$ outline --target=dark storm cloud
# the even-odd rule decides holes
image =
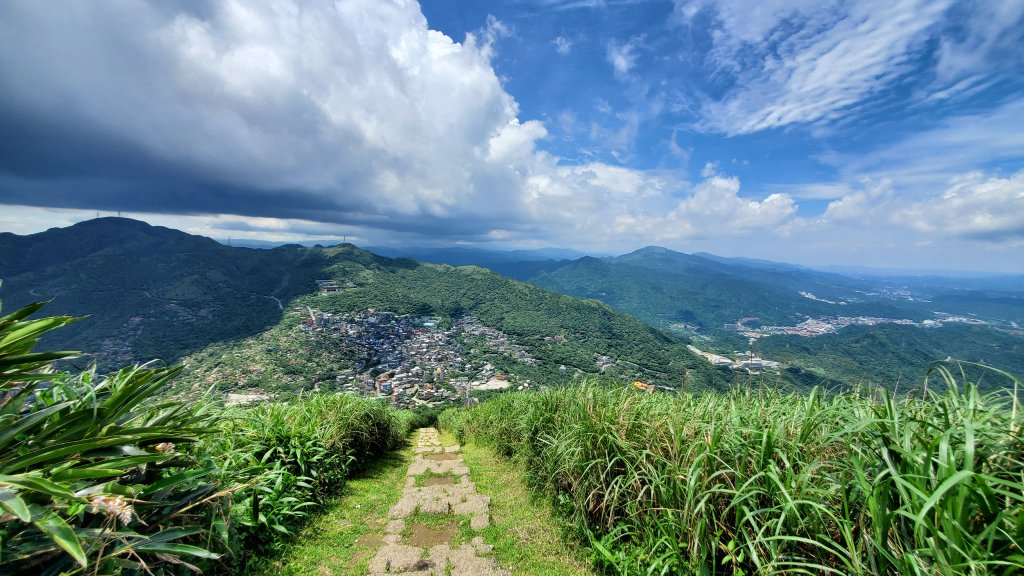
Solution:
[[[516,127],[516,107],[490,67],[488,46],[454,44],[451,39],[429,32],[417,6],[366,1],[336,6],[328,2],[248,4],[231,2],[121,3],[98,1],[60,6],[17,0],[0,5],[0,38],[5,39],[0,69],[0,204],[181,214],[229,214],[367,226],[432,234],[477,236],[491,230],[488,220],[500,215],[506,229],[528,227],[519,204],[522,171],[512,164],[535,162],[532,143],[537,130],[524,130],[523,144],[496,161],[488,151],[493,137]]]

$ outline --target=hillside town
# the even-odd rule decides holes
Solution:
[[[359,346],[365,352],[355,365],[339,370],[336,377],[339,390],[369,397],[387,397],[396,408],[439,407],[473,401],[471,394],[481,391],[498,391],[511,388],[526,389],[531,385],[530,380],[498,372],[492,364],[481,359],[485,354],[500,354],[526,365],[536,365],[537,361],[522,347],[513,343],[500,331],[486,326],[475,318],[466,316],[446,325],[441,318],[430,316],[400,315],[370,309],[352,314],[333,314],[307,308],[301,318],[297,329],[307,332],[332,334],[347,344]],[[464,350],[468,336],[479,347]]]
[[[734,323],[725,324],[723,329],[736,331],[749,338],[754,339],[772,335],[791,335],[811,337],[834,333],[848,326],[873,326],[883,324],[892,324],[914,326],[922,328],[940,328],[946,323],[958,323],[978,325],[984,325],[988,323],[980,319],[941,313],[936,313],[936,319],[928,319],[918,322],[913,320],[862,316],[824,316],[816,318],[809,318],[793,326],[766,325],[762,326],[750,326],[746,325],[759,319],[754,317],[741,318]]]

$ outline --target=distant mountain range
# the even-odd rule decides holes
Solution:
[[[782,363],[781,380],[804,385],[824,381],[849,384],[868,381],[892,386],[899,379],[919,379],[933,362],[951,358],[988,363],[1018,374],[1024,373],[1024,292],[1016,289],[1017,277],[962,278],[849,276],[777,262],[677,252],[652,246],[619,256],[597,257],[556,249],[501,252],[465,248],[400,250],[377,248],[397,260],[345,245],[326,247],[281,246],[270,249],[242,248],[128,219],[102,218],[27,236],[0,233],[0,293],[7,311],[31,301],[51,300],[47,312],[90,316],[64,331],[49,345],[91,351],[104,367],[159,357],[171,362],[210,346],[255,336],[279,324],[291,303],[312,299],[326,309],[372,307],[455,316],[465,313],[477,314],[528,344],[541,333],[576,333],[574,359],[606,354],[628,358],[643,370],[656,370],[662,362],[665,382],[679,382],[682,373],[705,365],[684,347],[690,341],[705,351],[729,355],[755,353]],[[806,321],[824,318],[841,328],[814,337],[776,333]],[[352,288],[325,303],[317,300],[315,279],[344,279]],[[701,380],[718,386],[732,378],[724,371],[703,368]],[[900,320],[863,326],[840,318]],[[651,327],[647,329],[625,314],[638,318]],[[479,269],[486,267],[512,280]]]
[[[1022,374],[1024,369],[1024,290],[1016,290],[1020,277],[956,278],[916,277],[852,277],[783,263],[682,253],[658,247],[648,247],[621,256],[604,258],[585,257],[567,262],[507,264],[504,269],[533,272],[516,276],[538,286],[573,296],[599,300],[655,326],[685,334],[707,349],[722,353],[747,350],[751,345],[765,358],[811,370],[834,381],[888,383],[919,379],[933,363],[949,358],[984,363]],[[813,337],[790,334],[771,335],[771,326],[793,327],[810,319],[826,319],[825,326],[850,326]],[[752,328],[759,338],[752,344],[738,324]]]
[[[697,343],[713,351],[724,353],[749,350],[750,342],[734,325],[743,318],[751,326],[793,326],[810,319],[839,316],[913,321],[917,327],[887,322],[869,326],[854,325],[814,337],[777,335],[761,338],[753,344],[759,354],[809,370],[832,381],[889,383],[921,377],[933,363],[949,358],[981,362],[1024,374],[1024,276],[958,274],[954,276],[916,275],[902,271],[859,268],[848,274],[765,260],[722,257],[706,253],[686,254],[651,245],[621,256],[564,258],[555,252],[543,260],[540,255],[516,261],[514,253],[462,249],[423,251],[420,257],[455,265],[470,264],[489,268],[509,277],[575,297],[599,300],[657,327],[695,338]],[[949,316],[963,318],[965,322],[944,322],[941,328],[921,328],[928,321],[938,321]]]
[[[226,355],[232,355],[232,344],[278,327],[295,304],[340,313],[371,309],[408,314],[433,314],[452,319],[467,313],[503,332],[543,362],[530,374],[535,380],[566,381],[575,373],[599,374],[598,357],[614,358],[622,377],[642,377],[666,386],[723,387],[734,377],[728,370],[717,369],[687,350],[685,338],[669,336],[603,304],[566,297],[474,267],[455,267],[382,257],[347,244],[321,248],[290,245],[267,250],[226,246],[209,239],[122,218],[102,218],[27,236],[0,233],[0,274],[5,312],[32,301],[49,300],[48,314],[89,315],[69,329],[55,332],[47,347],[88,351],[105,368],[157,358],[173,362],[214,345]],[[335,293],[318,293],[317,279],[332,279],[346,288]],[[287,371],[289,358],[271,358]]]

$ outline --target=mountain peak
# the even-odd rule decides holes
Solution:
[[[649,245],[626,254],[627,255],[641,255],[664,254],[681,254],[681,253],[664,247],[653,245]]]

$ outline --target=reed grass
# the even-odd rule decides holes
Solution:
[[[976,386],[939,367],[928,375],[942,384],[913,397],[897,397],[883,390],[863,390],[831,396],[817,390],[807,396],[768,389],[737,389],[725,394],[642,394],[630,389],[590,385],[532,393],[509,394],[470,409],[445,411],[439,425],[464,441],[471,437],[518,461],[533,489],[547,494],[590,544],[599,563],[610,572],[622,574],[1011,574],[1024,572],[1024,465],[1024,449],[1014,395],[1007,393],[980,394]],[[1003,372],[1015,389],[1020,383]]]

